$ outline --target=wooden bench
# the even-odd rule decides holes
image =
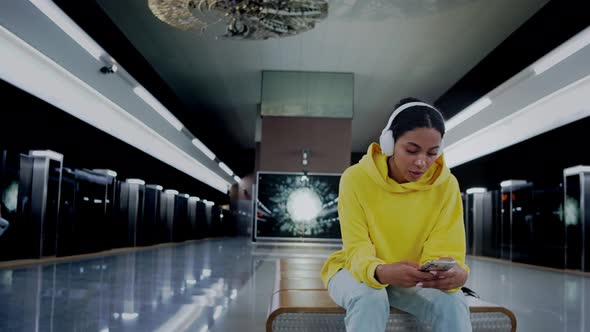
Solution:
[[[345,331],[344,320],[345,310],[333,302],[319,277],[319,272],[325,260],[312,259],[292,258],[280,260],[277,263],[274,291],[271,300],[266,325],[266,332],[299,331]],[[466,300],[470,308],[473,331],[516,331],[516,318],[511,311],[503,307],[483,301],[475,297],[467,296]],[[429,331],[430,328],[417,321],[412,315],[392,307],[386,331]]]

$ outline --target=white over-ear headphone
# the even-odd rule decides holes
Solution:
[[[392,132],[390,128],[395,117],[403,111],[411,107],[418,106],[423,106],[428,107],[438,112],[442,119],[445,119],[442,115],[437,109],[430,105],[422,102],[410,102],[402,105],[396,109],[394,111],[390,117],[388,122],[386,126],[383,130],[380,137],[380,143],[381,149],[383,154],[389,156],[393,155],[395,142]],[[443,143],[441,140],[441,145],[438,151],[439,156],[442,152],[443,148]]]

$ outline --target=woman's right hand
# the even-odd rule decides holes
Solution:
[[[383,284],[388,284],[393,286],[406,288],[415,287],[418,283],[432,280],[436,278],[432,273],[419,271],[419,265],[413,262],[407,261],[401,261],[396,263],[386,264],[381,264],[376,268],[375,273],[379,282]]]

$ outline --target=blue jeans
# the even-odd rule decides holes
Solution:
[[[461,332],[472,331],[469,309],[461,291],[454,293],[449,293],[429,288],[405,288],[389,286],[383,289],[376,289],[357,281],[347,269],[342,269],[331,278],[328,285],[329,294],[336,304],[346,309],[345,325],[347,331],[354,331],[381,332],[385,331],[386,325],[390,312],[390,306],[400,309],[415,316],[420,321],[431,325],[434,332],[445,331]]]

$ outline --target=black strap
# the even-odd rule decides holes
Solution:
[[[476,292],[472,290],[467,287],[461,287],[462,292],[467,296],[471,296],[476,298],[480,298],[480,297]]]

